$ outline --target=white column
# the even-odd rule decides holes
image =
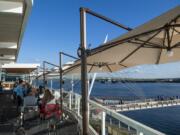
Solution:
[[[119,120],[119,128],[121,128],[121,122]]]
[[[71,111],[71,92],[69,92],[69,108]]]
[[[102,133],[101,135],[106,135],[106,131],[105,124],[106,120],[105,122],[106,118],[106,114],[107,113],[103,112],[102,112],[101,116],[102,114],[101,119],[101,123],[102,121],[101,126],[101,132],[102,130],[101,134]]]
[[[51,91],[53,88],[53,81],[51,79],[50,86]]]
[[[128,127],[128,131],[130,131],[131,130],[129,125]]]
[[[78,117],[80,114],[80,98],[78,96],[77,100],[78,112],[77,110],[78,113]]]
[[[137,135],[144,135],[143,132],[137,131]]]
[[[112,119],[110,117],[109,121],[110,119],[110,125],[112,125]]]
[[[75,93],[75,109],[78,109],[78,97]]]
[[[74,84],[73,75],[72,75],[71,88],[71,93],[72,91],[71,96],[71,106],[73,104],[74,92]]]

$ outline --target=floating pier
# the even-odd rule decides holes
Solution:
[[[175,99],[173,100],[156,101],[152,101],[142,102],[137,102],[136,104],[136,102],[124,104],[118,105],[120,104],[116,105],[109,105],[108,107],[116,111],[117,112],[128,111],[139,110],[146,109],[159,108],[164,107],[175,106],[180,105],[180,99]]]

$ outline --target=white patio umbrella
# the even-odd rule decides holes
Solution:
[[[88,54],[87,61],[88,64],[87,69],[88,72],[111,72],[138,65],[145,64],[158,64],[162,63],[175,62],[180,60],[180,6],[178,6],[173,9],[161,15],[142,25],[117,38],[106,43],[94,49],[90,50],[90,53]],[[80,60],[77,60],[70,68],[66,69],[65,74],[80,73]]]
[[[73,65],[64,71],[64,74],[81,73],[81,81],[82,103],[82,111],[83,121],[82,119],[83,127],[83,134],[86,135],[88,134],[88,91],[87,76],[86,72],[97,72],[102,71],[106,72],[109,71],[111,72],[123,69],[124,68],[130,67],[143,64],[155,64],[171,62],[179,61],[180,59],[180,25],[180,6],[177,7],[146,23],[123,35],[100,46],[85,53],[86,49],[86,13],[93,15],[106,21],[117,25],[117,23],[110,20],[87,9],[83,8],[80,9],[80,14],[81,32],[80,30],[81,38],[81,43],[80,48],[78,52],[81,57],[81,60],[77,60]],[[120,27],[127,29],[121,25]],[[88,55],[86,60],[86,54]]]

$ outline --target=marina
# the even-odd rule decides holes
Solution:
[[[108,106],[112,109],[113,109],[118,112],[125,111],[139,110],[144,109],[148,109],[159,108],[163,107],[176,106],[180,105],[180,100],[176,99],[172,100],[162,101],[152,101],[146,102],[148,101],[144,102],[138,102],[120,105],[116,105]]]
[[[161,109],[179,107],[180,103],[180,95],[179,91],[178,78],[167,77],[157,78],[153,75],[156,79],[150,78],[126,77],[128,78],[118,77],[112,77],[119,71],[130,68],[137,67],[128,71],[129,72],[133,70],[137,73],[141,73],[137,66],[147,64],[156,66],[179,61],[180,59],[179,51],[180,43],[180,6],[176,4],[156,17],[134,28],[125,25],[90,8],[87,8],[79,4],[77,10],[77,14],[79,9],[79,15],[75,17],[79,19],[79,29],[80,41],[79,45],[73,53],[67,53],[62,49],[68,47],[64,45],[59,48],[53,48],[56,40],[60,40],[56,36],[60,27],[56,27],[56,32],[52,39],[51,30],[47,30],[50,26],[40,29],[41,25],[48,24],[43,18],[50,20],[53,16],[45,14],[53,12],[57,22],[59,17],[58,15],[63,13],[63,19],[59,22],[64,22],[69,23],[68,18],[68,12],[59,12],[58,4],[53,3],[41,3],[31,0],[0,0],[0,98],[0,135],[97,135],[163,135],[167,134],[178,135],[180,131],[173,132],[158,128],[159,123],[152,124],[147,122],[150,118],[146,117],[139,119],[137,115],[132,115],[139,112],[152,111],[155,109]],[[89,23],[97,19],[112,25],[123,31],[119,37],[119,34],[108,41],[108,34],[103,42],[92,48],[88,43],[89,35]],[[28,40],[27,45],[32,46],[35,41],[43,45],[50,41],[51,42],[46,51],[43,47],[36,46],[35,50],[29,48],[24,55],[28,55],[35,58],[35,62],[19,63],[18,61],[21,45],[24,40]],[[36,37],[36,40],[32,40],[37,33],[30,35],[27,34],[24,38],[26,27],[30,32],[38,30],[49,36],[40,41],[41,37]],[[146,83],[147,79],[149,81],[150,89],[145,91],[136,89],[132,83]],[[153,84],[161,83],[162,87],[160,94],[153,91]],[[29,27],[28,23],[36,22],[40,18],[41,24],[37,27]],[[55,49],[56,55],[51,56],[51,61],[48,61],[50,56],[48,51]],[[64,29],[62,40],[69,41],[66,36],[66,32]],[[42,6],[45,10],[44,12],[37,11],[38,6]],[[38,55],[44,55],[45,57],[40,57],[40,62],[36,56],[36,50],[38,50]],[[75,28],[75,22],[73,26],[68,26],[73,32]],[[50,11],[49,8],[51,4],[55,4]],[[37,15],[37,19],[33,19],[33,15]],[[158,118],[152,116],[152,120]],[[167,71],[161,75],[168,74]],[[58,63],[54,62],[55,57]],[[167,87],[169,82],[171,87]],[[159,91],[161,90],[160,86],[158,86]],[[75,11],[69,10],[70,13]],[[56,88],[52,87],[57,84]],[[56,84],[53,83],[56,79]],[[108,87],[111,88],[108,92]],[[69,50],[74,49],[70,47]],[[178,118],[178,112],[176,117]]]

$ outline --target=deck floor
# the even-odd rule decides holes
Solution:
[[[10,93],[0,93],[0,135],[16,135],[15,132],[15,131],[17,128],[16,124],[17,126],[16,120],[17,122],[18,113],[16,105],[13,102],[11,98],[12,94]],[[50,130],[47,127],[47,123],[41,120],[37,117],[36,117],[33,119],[25,121],[24,126],[25,131],[27,135],[49,135]],[[57,128],[56,132],[52,132],[51,131],[51,135],[52,135],[55,133],[57,134],[55,135],[78,135],[78,133],[77,122],[74,120],[70,118],[69,118],[58,125]],[[44,127],[43,130],[41,130],[39,129],[43,127],[43,125],[45,125],[45,129]],[[35,130],[37,132],[34,132]],[[33,132],[31,132],[32,130]]]

